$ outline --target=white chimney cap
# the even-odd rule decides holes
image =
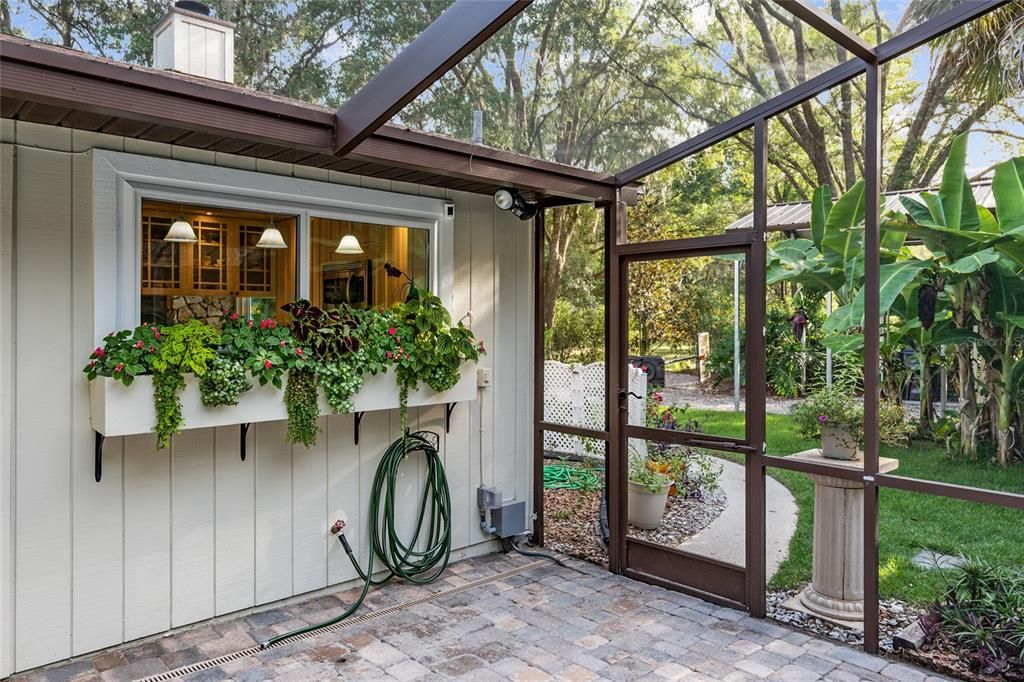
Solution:
[[[158,23],[154,31],[153,64],[158,68],[172,70],[196,76],[232,83],[234,79],[233,57],[234,53],[234,23],[209,16],[209,8],[202,3],[191,0],[179,0]]]

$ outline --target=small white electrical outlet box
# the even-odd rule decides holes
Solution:
[[[492,372],[490,368],[478,367],[477,370],[477,383],[478,387],[489,387],[492,383]]]

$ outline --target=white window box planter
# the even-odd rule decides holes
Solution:
[[[90,383],[90,412],[92,429],[103,437],[152,433],[157,420],[153,400],[152,377],[140,375],[129,387],[106,377],[98,377]],[[183,429],[192,429],[282,420],[288,419],[283,392],[270,385],[260,386],[254,381],[251,389],[242,394],[237,405],[208,408],[202,405],[197,377],[187,374],[185,388],[180,394],[184,424]],[[399,390],[391,371],[384,374],[366,377],[362,389],[354,396],[352,413],[399,408]],[[467,362],[462,365],[459,382],[450,390],[438,393],[421,383],[420,388],[409,395],[408,406],[414,407],[470,401],[476,398],[476,363]],[[320,411],[323,416],[333,413],[320,391]]]

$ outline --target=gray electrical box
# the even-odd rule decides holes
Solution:
[[[481,486],[478,490],[478,506],[480,510],[480,517],[481,529],[502,539],[518,536],[527,532],[527,513],[525,501],[516,501],[504,502],[502,492],[494,486],[489,487]]]
[[[503,504],[499,507],[490,510],[490,517],[491,525],[494,529],[493,533],[500,538],[509,538],[527,533],[526,518],[526,501],[514,501]]]

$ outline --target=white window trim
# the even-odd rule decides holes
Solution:
[[[453,303],[454,253],[454,211],[450,201],[250,171],[95,149],[92,167],[92,233],[94,298],[97,344],[108,331],[138,326],[141,308],[141,212],[143,199],[241,209],[298,216],[297,245],[298,296],[308,298],[310,288],[310,221],[312,217],[422,228],[429,231],[429,264],[430,286],[450,311]]]

